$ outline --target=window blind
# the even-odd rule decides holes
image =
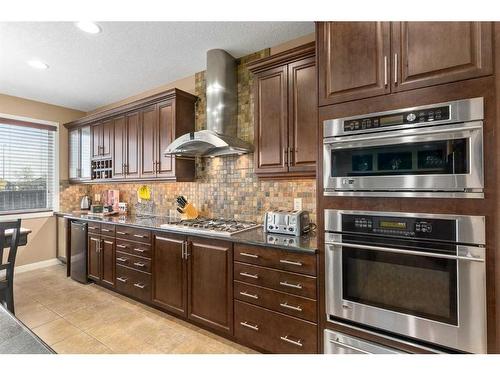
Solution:
[[[45,211],[53,210],[55,175],[55,147],[56,127],[48,125],[4,118],[0,117],[0,214]]]

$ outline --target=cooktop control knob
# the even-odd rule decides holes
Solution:
[[[271,231],[274,227],[272,225],[269,225],[268,227]]]
[[[406,118],[408,120],[406,121],[412,122],[416,119],[416,115],[413,113],[409,113]]]

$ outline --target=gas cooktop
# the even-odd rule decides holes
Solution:
[[[260,227],[261,225],[254,222],[223,219],[197,218],[199,219],[182,220],[178,222],[169,223],[160,225],[162,228],[191,233],[212,234],[227,236],[229,236],[252,229]]]

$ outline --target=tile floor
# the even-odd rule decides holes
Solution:
[[[15,302],[16,316],[30,328],[58,353],[77,354],[145,353],[152,354],[184,353],[195,354],[233,354],[256,353],[255,351],[237,344],[176,318],[93,284],[82,285],[65,276],[65,266],[59,265],[15,275]]]

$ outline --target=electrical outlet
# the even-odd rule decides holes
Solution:
[[[302,210],[302,198],[294,198],[294,210],[298,211],[301,210]]]

